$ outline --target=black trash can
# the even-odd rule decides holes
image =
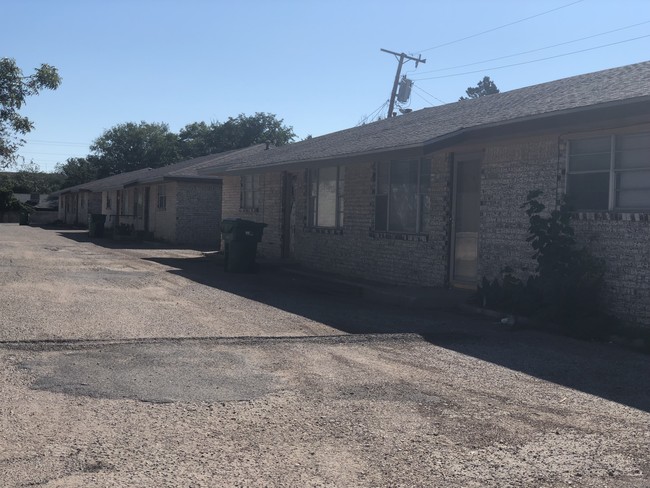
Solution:
[[[264,228],[267,224],[240,219],[223,219],[220,227],[223,239],[225,243],[224,256],[224,267],[225,271],[230,272],[251,273],[257,271],[256,257],[257,243],[261,241]]]
[[[28,225],[29,223],[29,214],[27,211],[23,210],[21,210],[19,216],[19,225]]]
[[[100,214],[89,214],[88,221],[89,237],[103,237],[104,233],[104,226],[106,219],[106,215]]]

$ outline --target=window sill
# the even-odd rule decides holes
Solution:
[[[420,242],[429,242],[429,235],[427,234],[408,233],[385,231],[370,231],[368,236],[377,239],[383,239],[398,240]]]
[[[305,232],[321,234],[336,235],[343,235],[343,228],[338,228],[318,227],[304,227]]]
[[[650,222],[650,210],[638,211],[615,211],[577,211],[571,212],[572,218],[579,221],[629,221]]]

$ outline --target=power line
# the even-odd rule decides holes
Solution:
[[[75,146],[89,146],[91,143],[72,142],[56,141],[32,140],[26,140],[27,144],[44,145],[54,145]]]
[[[572,40],[535,49],[498,57],[475,62],[456,66],[419,72],[419,74],[424,74],[445,71],[461,68],[472,66],[485,63],[532,53],[581,41],[601,36],[620,31],[646,24],[650,23],[650,19],[646,21],[612,30]]]
[[[388,105],[389,101],[388,100],[383,104],[373,113],[367,118],[371,120],[374,119],[376,117],[378,117],[382,110]]]
[[[416,89],[421,91],[438,101],[443,104],[444,104],[448,103],[444,101],[433,95],[415,84],[412,86],[416,88]]]
[[[425,97],[420,94],[416,92],[413,93],[423,100],[428,104],[431,106],[435,106],[435,103],[431,102],[431,101],[426,99]]]
[[[370,120],[380,113],[389,102],[389,100],[386,100],[385,102],[372,112],[364,118],[362,120],[359,124],[363,124]]]
[[[608,47],[641,39],[650,37],[650,34],[641,36],[620,41],[584,49],[542,58],[516,63],[494,67],[484,68],[480,70],[468,71],[459,73],[415,79],[417,81],[446,78],[460,76],[468,74],[482,73],[486,71],[501,69],[533,63],[557,58]]]
[[[399,53],[381,48],[380,51],[392,54],[398,59],[398,65],[391,93],[387,116],[389,118],[395,115],[393,111],[396,99],[401,70],[404,64],[410,60],[415,62],[416,69],[419,63],[426,63],[426,59],[422,59],[421,55],[416,58],[408,55],[403,52]]]
[[[434,46],[426,49],[420,50],[415,52],[421,53],[442,47],[473,38],[507,27],[541,16],[557,11],[582,2],[584,0],[578,0],[571,3],[546,11],[524,18],[490,29],[471,35],[458,39]]]
[[[53,153],[47,152],[31,151],[19,150],[19,153],[22,154],[44,155],[55,156],[60,156],[65,157],[69,155],[71,153]]]

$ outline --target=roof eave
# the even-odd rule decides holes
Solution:
[[[563,130],[573,125],[577,125],[584,122],[583,118],[587,113],[591,116],[598,114],[603,117],[592,117],[592,122],[597,123],[623,117],[632,117],[642,115],[647,116],[650,112],[650,95],[629,99],[586,106],[517,118],[490,124],[485,124],[461,129],[427,141],[423,145],[424,154],[429,153],[451,145],[468,138],[480,135],[488,136],[508,127],[510,135],[515,135],[515,127],[517,135],[547,129]]]
[[[546,122],[551,123],[564,119],[566,125],[588,113],[609,113],[610,117],[647,113],[648,108],[646,104],[650,105],[650,96],[642,96],[633,98],[538,114],[464,128],[430,139],[414,144],[384,148],[356,153],[343,154],[321,158],[286,161],[253,167],[239,166],[232,166],[214,169],[204,168],[201,172],[208,174],[223,175],[238,175],[263,172],[289,170],[304,167],[319,167],[335,164],[346,164],[365,161],[379,156],[385,158],[398,153],[410,152],[423,155],[479,133],[510,127],[519,126],[521,132],[542,128]],[[630,107],[634,109],[624,114]]]
[[[387,157],[394,153],[414,152],[418,154],[422,152],[422,143],[398,146],[354,153],[349,153],[320,158],[291,160],[255,167],[232,167],[215,169],[209,174],[222,175],[238,175],[271,171],[282,171],[305,167],[313,168],[322,167],[334,164],[348,164],[365,161],[380,155]],[[204,171],[210,171],[208,167]]]

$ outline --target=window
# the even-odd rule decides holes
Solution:
[[[129,206],[128,201],[128,197],[129,193],[128,190],[122,190],[124,191],[119,191],[118,194],[122,193],[121,194],[121,206],[120,210],[121,214],[125,216],[128,215]]]
[[[107,192],[106,195],[106,209],[109,210],[111,209],[112,205],[110,192]]]
[[[143,213],[143,191],[138,188],[134,188],[133,192],[134,196],[133,209],[134,209],[133,213],[135,217],[142,217]]]
[[[80,197],[80,208],[83,209],[85,208],[85,194],[81,194]]]
[[[157,208],[160,210],[166,210],[166,190],[165,185],[157,185]]]
[[[375,203],[375,231],[382,231],[412,233],[419,233],[425,231],[423,208],[430,184],[431,170],[430,160],[415,160],[387,161],[377,163]]]
[[[629,210],[650,208],[650,133],[637,133],[639,134],[616,135],[573,140],[569,141],[568,175],[567,182],[567,199],[570,205],[579,210]]]
[[[254,175],[246,175],[241,177],[240,209],[255,210],[260,208],[261,185],[261,175],[256,174]]]
[[[344,185],[345,169],[342,165],[324,168],[310,170],[308,175],[309,181],[309,226],[316,227],[340,228],[343,226],[344,204]]]

